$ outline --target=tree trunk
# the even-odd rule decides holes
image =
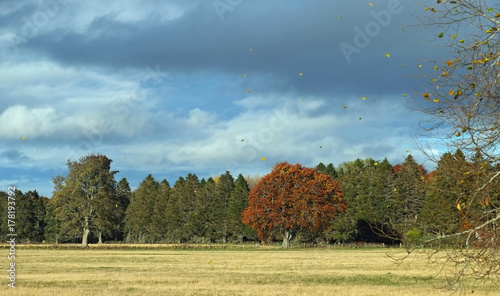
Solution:
[[[88,237],[90,233],[90,229],[86,227],[85,226],[83,233],[82,242],[82,246],[84,247],[88,247]]]
[[[88,237],[90,233],[90,218],[88,214],[84,219],[85,219],[85,223],[83,229],[82,246],[84,247],[88,247]]]
[[[290,248],[290,243],[292,236],[292,232],[286,230],[283,236],[283,239],[282,248]]]
[[[103,243],[102,236],[102,231],[99,231],[98,235],[99,237],[98,244],[102,244]]]

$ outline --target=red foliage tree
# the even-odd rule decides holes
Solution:
[[[242,222],[248,224],[255,230],[262,241],[267,241],[275,236],[283,236],[283,248],[290,247],[290,241],[296,231],[300,229],[312,232],[320,232],[331,227],[331,222],[336,214],[344,210],[345,206],[339,184],[328,175],[318,173],[316,169],[303,167],[299,164],[292,165],[284,162],[275,165],[271,173],[263,177],[255,187],[249,192],[249,205],[242,213]]]

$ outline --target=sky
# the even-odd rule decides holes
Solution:
[[[180,177],[194,172],[200,179],[220,175],[228,171],[235,177],[240,173],[244,175],[267,174],[277,162],[286,161],[312,167],[321,162],[335,165],[358,158],[388,159],[392,164],[401,163],[409,153],[428,168],[434,167],[419,149],[415,139],[422,114],[411,109],[414,102],[421,99],[422,84],[420,65],[436,57],[436,44],[428,42],[437,32],[416,25],[424,7],[410,0],[367,1],[299,0],[131,0],[85,1],[63,0],[3,0],[0,4],[0,191],[12,185],[23,191],[36,190],[42,195],[51,197],[53,188],[52,177],[68,173],[66,163],[90,154],[103,154],[112,159],[112,170],[117,170],[116,179],[127,178],[133,190],[150,173],[157,180],[167,179],[171,185]],[[444,152],[435,147],[428,147],[435,153]]]

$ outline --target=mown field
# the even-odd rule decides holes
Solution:
[[[438,288],[444,284],[444,274],[436,277],[437,271],[427,266],[424,255],[416,255],[401,265],[396,264],[387,255],[400,255],[403,250],[395,249],[371,248],[348,249],[344,248],[306,249],[301,248],[286,250],[270,247],[265,248],[239,247],[210,249],[206,248],[185,249],[168,246],[161,248],[143,247],[121,249],[111,246],[104,248],[76,249],[28,248],[17,245],[16,256],[17,277],[15,290],[7,286],[7,249],[0,249],[4,254],[2,283],[0,295],[157,295],[357,295],[451,295],[451,291],[443,291]],[[469,281],[468,286],[474,290],[474,295],[500,295],[499,287],[483,282]]]

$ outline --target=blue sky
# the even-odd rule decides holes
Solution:
[[[283,161],[313,166],[321,162],[338,164],[358,158],[388,159],[393,164],[402,162],[409,152],[428,167],[433,166],[417,148],[414,137],[422,115],[408,108],[421,99],[418,94],[425,82],[418,78],[426,59],[435,59],[436,45],[428,42],[437,33],[415,25],[424,8],[412,1],[357,1],[306,0],[228,0],[204,1],[200,0],[138,1],[9,0],[0,2],[0,191],[14,184],[23,191],[36,189],[45,196],[51,196],[53,176],[67,174],[66,162],[93,153],[105,154],[113,160],[112,169],[118,171],[117,180],[126,177],[134,189],[150,173],[157,179],[166,179],[172,184],[180,177],[192,172],[203,178],[219,175],[228,170],[234,175],[267,174],[276,162]],[[444,152],[435,147],[429,147],[435,153]]]

